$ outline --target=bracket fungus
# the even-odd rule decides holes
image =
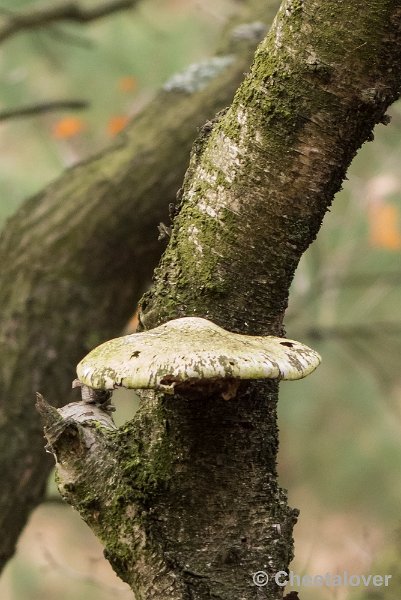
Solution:
[[[250,380],[268,378],[282,380],[294,380],[304,378],[320,364],[321,359],[317,352],[299,342],[272,336],[249,336],[230,332],[203,318],[185,317],[169,321],[153,329],[109,340],[94,349],[77,365],[77,375],[83,389],[87,386],[97,393],[89,395],[88,402],[96,402],[97,394],[101,405],[102,392],[120,387],[136,389],[152,388],[166,393],[219,392],[225,400],[234,397],[241,380]]]

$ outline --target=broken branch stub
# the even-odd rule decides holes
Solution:
[[[198,388],[203,386],[221,388],[222,381],[230,385],[222,395],[227,398],[235,396],[236,386],[232,384],[239,381],[268,378],[282,380],[294,380],[303,378],[313,371],[322,361],[317,352],[297,341],[271,336],[250,336],[229,332],[205,319],[196,317],[185,317],[170,321],[151,330],[109,340],[93,350],[77,365],[78,380],[84,385],[97,390],[112,390],[118,387],[137,389],[151,388],[168,393],[180,392],[193,386]]]

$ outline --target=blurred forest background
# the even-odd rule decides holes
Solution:
[[[301,598],[348,600],[396,600],[401,588],[401,311],[401,103],[391,107],[391,125],[377,127],[374,143],[365,145],[354,163],[317,240],[302,261],[295,278],[286,323],[288,337],[299,339],[319,350],[324,362],[314,375],[301,382],[281,384],[280,401],[281,444],[279,470],[282,487],[288,488],[290,503],[302,511],[295,533],[296,558],[291,567],[296,573],[377,573],[393,575],[390,588],[343,588],[304,590]],[[80,111],[52,112],[33,117],[0,120],[0,225],[7,228],[7,219],[27,197],[39,190],[69,166],[104,148],[135,116],[159,86],[176,71],[209,56],[238,0],[145,0],[132,9],[83,26],[59,24],[14,36],[0,46],[0,114],[20,106],[62,99],[85,100],[89,107]],[[36,510],[19,543],[19,549],[0,581],[0,597],[4,600],[80,600],[133,599],[132,592],[115,577],[90,529],[58,497],[51,477],[48,501]],[[117,400],[119,424],[130,417],[135,409],[135,397],[121,394]],[[13,11],[40,3],[26,0],[1,0],[0,19]]]

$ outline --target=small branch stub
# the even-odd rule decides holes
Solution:
[[[83,400],[79,402],[72,402],[58,409],[50,405],[39,392],[36,395],[36,407],[41,416],[45,429],[45,433],[49,443],[56,440],[62,432],[72,424],[77,422],[83,425],[87,425],[91,426],[96,424],[106,429],[117,430],[109,411],[105,411],[102,407],[95,404],[90,404]]]
[[[240,380],[250,380],[268,378],[283,380],[294,380],[304,378],[320,364],[321,359],[317,352],[296,341],[270,336],[249,336],[229,332],[205,319],[196,317],[186,317],[170,321],[151,330],[110,340],[91,351],[77,366],[78,379],[84,385],[97,390],[111,390],[118,387],[138,389],[152,388],[167,393],[182,392],[194,386],[198,389],[202,387],[222,389],[222,382],[226,383],[222,395],[227,399],[234,396]]]

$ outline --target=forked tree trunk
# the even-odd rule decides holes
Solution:
[[[146,329],[178,316],[204,316],[229,330],[251,334],[280,334],[291,281],[301,255],[311,243],[357,149],[370,137],[375,124],[384,120],[387,106],[398,97],[401,78],[401,2],[393,0],[356,0],[334,3],[321,0],[285,0],[266,40],[259,46],[253,65],[228,111],[204,129],[195,145],[173,226],[172,239],[156,272],[153,290],[143,299],[141,320]],[[276,422],[277,385],[273,382],[248,384],[230,401],[209,395],[197,400],[146,393],[136,418],[116,433],[59,421],[51,439],[60,464],[60,489],[105,544],[107,556],[120,577],[129,583],[139,599],[178,600],[282,599],[283,590],[271,578],[267,586],[257,588],[251,574],[262,569],[271,576],[287,568],[292,556],[292,530],[297,513],[287,506],[285,495],[277,484],[276,461],[278,442]]]

